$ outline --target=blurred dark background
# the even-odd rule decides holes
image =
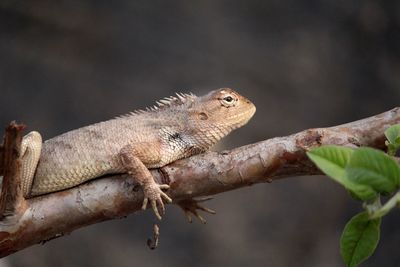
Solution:
[[[308,128],[340,124],[379,113],[399,105],[400,85],[400,1],[323,0],[315,1],[296,0],[230,1],[52,1],[48,0],[26,1],[0,0],[0,126],[12,120],[26,123],[30,130],[39,130],[46,139],[68,130],[113,117],[152,104],[158,99],[180,91],[201,94],[220,87],[232,87],[252,100],[257,105],[257,113],[250,123],[227,138],[215,149],[230,148],[277,136],[287,135]],[[360,208],[343,189],[324,176],[285,179],[271,184],[263,184],[219,195],[207,205],[219,211],[216,216],[207,216],[208,223],[205,227],[199,223],[187,224],[182,212],[171,205],[161,225],[161,241],[158,249],[150,251],[144,242],[151,234],[151,225],[155,217],[149,212],[139,213],[122,220],[106,222],[75,231],[71,235],[23,250],[1,261],[0,266],[243,266],[342,266],[339,250],[339,237],[345,223]],[[397,212],[383,219],[383,231],[377,251],[364,266],[399,266],[400,217]]]

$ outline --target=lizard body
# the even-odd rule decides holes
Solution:
[[[144,192],[144,197],[143,209],[150,202],[157,217],[161,219],[157,207],[157,203],[164,212],[163,198],[170,202],[171,200],[161,189],[168,189],[168,185],[159,185],[155,183],[148,168],[159,168],[176,160],[206,151],[219,140],[233,130],[247,123],[255,112],[255,107],[249,100],[228,88],[221,88],[201,97],[197,97],[191,94],[182,94],[161,100],[155,106],[144,111],[140,110],[106,121],[94,124],[65,133],[48,140],[43,143],[40,134],[36,132],[31,132],[23,138],[21,149],[23,191],[26,198],[32,197],[70,188],[92,179],[108,174],[127,173],[132,175],[142,187]]]

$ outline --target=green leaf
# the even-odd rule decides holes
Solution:
[[[353,154],[353,150],[349,148],[340,146],[329,145],[325,146],[322,146],[307,152],[308,157],[320,168],[323,172],[334,180],[342,185],[358,198],[364,200],[372,199],[376,196],[376,192],[369,186],[365,185],[361,185],[354,183],[347,177],[346,172],[346,167],[349,161],[352,154]]]
[[[391,193],[400,185],[400,167],[394,160],[381,151],[375,149],[364,147],[366,148],[360,148],[354,151],[346,168],[346,172],[349,179],[355,183],[372,187],[376,191],[382,193]]]
[[[329,145],[323,146],[314,149],[306,153],[312,161],[327,175],[331,177],[340,183],[343,178],[345,174],[345,168],[353,152],[353,150],[349,148],[340,146]]]
[[[366,212],[362,212],[352,218],[346,225],[342,234],[340,242],[340,248],[341,254],[347,266],[351,267],[358,266],[362,262],[372,255],[377,246],[379,240],[380,232],[380,224],[381,220],[380,218],[372,220],[368,220],[368,215]]]
[[[388,146],[388,153],[390,156],[394,156],[400,148],[400,124],[398,124],[392,126],[385,131],[385,134],[388,140],[384,143]]]
[[[397,124],[390,127],[385,131],[385,135],[390,143],[395,144],[400,144],[400,124]]]

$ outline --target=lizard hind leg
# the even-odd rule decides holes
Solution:
[[[31,190],[35,173],[40,157],[42,146],[42,138],[39,132],[33,131],[23,137],[21,147],[20,155],[22,164],[21,169],[22,186],[23,194],[25,198],[29,197]]]
[[[192,223],[192,215],[199,219],[201,223],[206,224],[206,220],[198,213],[198,209],[211,214],[215,214],[217,213],[213,210],[208,208],[201,205],[199,203],[204,202],[212,199],[212,197],[206,197],[204,198],[195,199],[189,198],[191,199],[185,199],[177,202],[177,204],[184,212],[189,223]]]

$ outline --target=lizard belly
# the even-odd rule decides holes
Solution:
[[[66,189],[76,186],[85,182],[104,175],[114,173],[123,173],[123,169],[117,167],[115,162],[111,161],[105,161],[101,162],[94,162],[75,166],[67,170],[64,165],[54,164],[48,165],[39,163],[38,168],[34,177],[33,183],[30,196],[35,196]]]

